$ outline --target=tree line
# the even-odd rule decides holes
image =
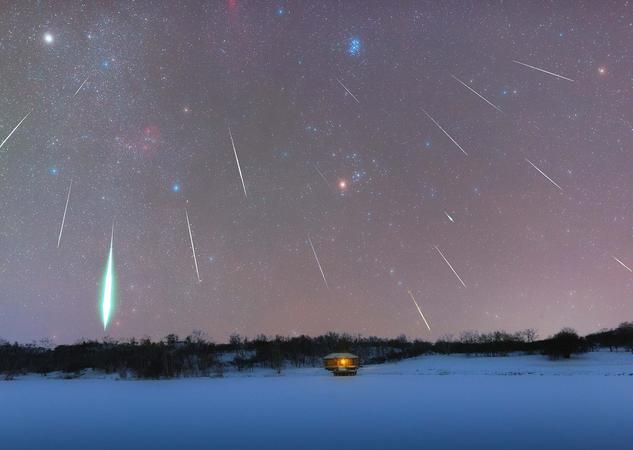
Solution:
[[[87,370],[94,370],[110,374],[116,373],[122,378],[130,377],[148,379],[183,377],[222,376],[227,368],[243,371],[261,367],[270,368],[280,372],[286,367],[313,367],[321,365],[323,356],[332,352],[349,352],[359,355],[363,364],[376,364],[429,354],[459,354],[493,356],[503,356],[516,352],[540,354],[553,358],[569,358],[574,354],[602,348],[612,351],[624,350],[633,352],[633,322],[625,322],[616,328],[603,330],[581,337],[574,330],[566,328],[546,339],[539,339],[533,328],[514,333],[499,331],[489,333],[465,332],[458,337],[446,336],[433,343],[421,340],[410,340],[404,335],[394,338],[366,337],[332,332],[316,337],[304,336],[290,337],[276,336],[271,338],[261,335],[251,339],[236,334],[231,336],[228,343],[216,344],[205,338],[203,333],[195,332],[183,339],[172,334],[159,341],[149,339],[118,341],[107,339],[102,341],[84,340],[71,345],[23,344],[0,341],[0,374],[9,379],[21,374],[62,372],[68,377],[75,377]]]

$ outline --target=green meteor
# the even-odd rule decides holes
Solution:
[[[103,280],[103,290],[101,304],[101,314],[104,330],[106,329],[114,308],[115,298],[114,292],[115,290],[115,280],[113,256],[113,239],[114,225],[113,223],[108,259],[105,274]]]

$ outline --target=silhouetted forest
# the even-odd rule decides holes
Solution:
[[[391,339],[331,333],[315,337],[304,336],[268,338],[262,335],[252,339],[233,334],[228,343],[216,344],[206,339],[203,333],[196,332],[182,340],[172,334],[157,342],[149,339],[122,341],[82,341],[72,345],[51,346],[47,341],[36,344],[22,344],[0,341],[0,372],[6,380],[21,374],[63,372],[67,378],[77,377],[84,371],[89,369],[116,374],[123,378],[161,378],[209,376],[222,376],[225,370],[247,371],[257,367],[271,368],[280,373],[287,366],[301,367],[320,366],[324,355],[333,352],[351,352],[359,355],[363,364],[376,364],[428,354],[461,354],[491,356],[504,356],[515,352],[541,354],[554,359],[571,357],[571,355],[598,349],[633,351],[633,322],[626,322],[614,329],[607,329],[581,337],[574,330],[567,328],[546,339],[539,339],[535,331],[531,329],[515,333],[500,331],[488,333],[464,332],[457,338],[446,336],[433,343],[420,340],[408,340],[404,335]]]

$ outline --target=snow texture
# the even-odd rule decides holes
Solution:
[[[157,381],[129,381],[90,376],[75,380],[52,379],[33,375],[0,383],[0,448],[9,450],[36,449],[109,449],[283,449],[304,450],[334,448],[369,449],[628,449],[633,448],[633,354],[600,352],[581,356],[565,361],[550,361],[538,355],[497,358],[453,356],[428,356],[391,364],[363,367],[357,377],[335,377],[321,369],[287,369],[280,377],[266,369],[219,378],[206,378]]]

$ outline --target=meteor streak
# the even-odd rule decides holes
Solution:
[[[24,117],[13,129],[5,139],[0,144],[0,149],[2,148],[7,141],[12,135],[28,117],[32,112],[32,110],[28,112]]]
[[[71,193],[73,179],[71,178],[64,210],[59,233],[57,246],[59,249],[63,230],[68,206]]]
[[[429,119],[447,136],[467,157],[469,155],[468,154],[452,136],[446,131],[444,129],[426,110],[422,109],[422,110]]]
[[[560,190],[562,191],[562,188],[555,182],[546,174],[529,160],[526,157],[525,160],[549,181],[554,185]]]
[[[243,176],[236,149],[231,131],[230,126],[229,128],[229,132],[233,150],[235,158],[242,184],[245,196],[247,199],[247,193]]]
[[[319,169],[316,165],[314,165],[315,169],[324,181],[328,188],[334,192],[335,192],[334,190],[324,175]]]
[[[329,286],[328,284],[323,270],[319,260],[313,244],[309,235],[308,236],[308,240],[310,245],[316,261],[321,274],[327,289],[328,288],[329,290]]]
[[[192,235],[191,227],[187,210],[185,208],[187,225],[190,239],[193,257],[194,261],[195,269],[198,281],[199,282],[201,282],[198,266],[197,260],[194,243]]]
[[[458,279],[463,286],[466,287],[466,285],[459,275],[455,270],[448,260],[446,258],[437,245],[435,248],[440,255],[444,260],[449,267]]]
[[[616,261],[622,266],[630,272],[633,272],[633,270],[630,268],[619,259],[617,257],[613,256],[611,257]]]
[[[358,99],[354,95],[342,82],[342,81],[337,78],[336,79],[337,81],[345,90],[357,103],[360,103]]]
[[[101,309],[102,321],[104,329],[106,329],[111,315],[115,300],[114,294],[115,284],[115,278],[113,264],[113,240],[114,224],[113,222],[110,246],[105,276],[104,277],[104,286],[102,298]]]
[[[498,111],[503,113],[503,111],[498,107],[484,97],[472,88],[457,77],[455,75],[451,74],[452,79],[453,78],[476,95],[483,100],[488,104]]]
[[[409,290],[408,292],[416,307],[420,315],[424,321],[429,331],[431,331],[431,330],[430,326],[420,308],[411,291]]]
[[[574,80],[558,74],[539,68],[516,60],[512,60],[513,62],[524,66],[553,76],[562,79],[572,82],[574,82]]]
[[[454,223],[455,222],[453,218],[450,216],[448,212],[444,211],[445,214],[452,223]]]
[[[84,85],[88,80],[89,76],[81,83],[81,84],[75,93],[74,92],[73,98],[77,95]]]

